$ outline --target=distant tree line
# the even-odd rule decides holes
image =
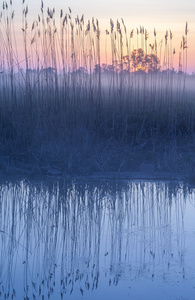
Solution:
[[[114,64],[110,65],[104,64],[102,64],[101,68],[97,63],[94,68],[94,73],[99,73],[100,71],[107,72],[120,72],[121,70],[124,72],[144,72],[148,73],[153,72],[159,72],[161,67],[160,66],[160,61],[158,57],[154,53],[150,54],[146,54],[143,49],[139,48],[132,51],[130,55],[123,56],[122,62],[117,60],[112,63]]]

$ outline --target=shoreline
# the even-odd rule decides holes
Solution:
[[[122,181],[132,181],[136,180],[145,181],[161,181],[182,182],[194,188],[195,186],[195,176],[191,176],[187,173],[168,171],[151,171],[146,172],[142,171],[136,171],[114,172],[94,172],[90,174],[63,174],[58,173],[54,174],[55,170],[54,168],[52,173],[52,171],[45,174],[32,173],[30,174],[27,170],[23,170],[16,168],[13,172],[7,173],[0,171],[0,182],[9,181],[23,181],[21,180],[29,181],[33,180],[44,181],[51,181],[58,180],[56,181],[66,180],[91,181]]]

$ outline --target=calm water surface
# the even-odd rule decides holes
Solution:
[[[0,189],[0,299],[7,299],[134,299],[156,299],[160,300],[175,299],[182,300],[195,299],[195,190],[181,183],[138,181],[80,181],[71,181],[27,182],[23,181],[17,182],[1,183]]]

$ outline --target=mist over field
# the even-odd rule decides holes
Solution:
[[[42,1],[40,13],[32,23],[28,22],[28,7],[24,1],[21,32],[23,47],[23,60],[18,50],[18,44],[14,24],[15,16],[11,4],[3,3],[0,27],[1,42],[0,51],[0,104],[1,108],[0,115],[0,159],[2,172],[25,172],[29,174],[91,174],[95,172],[116,172],[149,170],[150,171],[169,171],[182,172],[193,178],[195,125],[194,75],[187,74],[188,60],[188,23],[186,22],[179,50],[174,48],[173,39],[174,35],[171,30],[167,30],[163,39],[159,41],[157,31],[153,31],[153,43],[148,41],[149,32],[142,26],[133,30],[128,30],[123,19],[115,21],[110,20],[110,28],[106,29],[103,39],[99,21],[93,18],[86,21],[84,15],[73,18],[71,8],[65,13],[61,9],[58,21],[60,28],[56,24],[56,9],[45,8]],[[178,52],[178,69],[175,69],[175,52]],[[106,36],[104,55],[101,46]]]

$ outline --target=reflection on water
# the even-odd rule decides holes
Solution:
[[[194,299],[195,292],[194,259],[195,248],[194,243],[195,234],[193,220],[193,216],[195,212],[195,191],[189,189],[180,183],[132,182],[101,182],[97,183],[71,182],[29,183],[24,182],[3,184],[0,187],[0,296],[4,299],[103,299],[110,295],[114,299],[130,299],[156,299],[154,295],[158,295],[158,299]]]

